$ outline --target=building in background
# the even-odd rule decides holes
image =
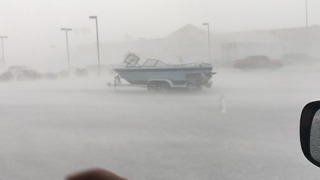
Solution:
[[[243,58],[247,56],[256,55],[264,55],[274,59],[280,59],[284,54],[297,53],[303,53],[320,57],[320,32],[320,26],[313,26],[309,28],[309,42],[307,42],[305,29],[304,27],[281,29],[271,30],[253,31],[229,33],[217,34],[211,32],[211,41],[212,63],[221,63],[228,62]],[[172,63],[207,62],[207,35],[205,29],[192,25],[188,24],[163,38],[154,39],[140,38],[136,40],[131,36],[129,41],[114,43],[101,43],[101,63],[106,65],[111,64],[117,64],[122,62],[127,53],[132,52],[140,56],[142,59],[149,58],[161,59],[165,62]],[[95,57],[95,44],[78,47],[77,59],[79,63],[88,64],[93,64]]]

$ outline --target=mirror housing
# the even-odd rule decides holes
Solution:
[[[305,156],[310,162],[319,167],[320,167],[320,159],[316,159],[312,156],[311,147],[314,144],[311,144],[311,135],[312,137],[311,131],[315,132],[315,130],[317,134],[320,133],[320,128],[314,129],[316,128],[312,128],[314,118],[316,114],[320,108],[320,101],[316,101],[308,103],[304,108],[303,108],[300,119],[300,141],[302,150]]]

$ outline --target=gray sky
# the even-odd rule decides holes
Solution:
[[[5,35],[9,36],[7,44],[19,49],[19,53],[29,52],[31,47],[48,46],[52,48],[63,46],[65,42],[64,35],[60,30],[61,27],[70,27],[75,29],[70,35],[70,41],[75,44],[87,44],[95,42],[95,22],[87,17],[90,15],[97,15],[99,19],[99,29],[101,42],[123,41],[125,34],[130,35],[135,38],[151,38],[164,37],[173,31],[186,24],[192,24],[200,26],[204,22],[209,22],[211,26],[211,31],[219,33],[250,30],[281,28],[303,26],[305,25],[305,0],[190,0],[0,0],[0,35]],[[310,25],[316,24],[320,24],[320,0],[309,0],[309,19]],[[35,48],[33,52],[44,53],[41,49]],[[16,48],[15,51],[8,49],[9,53],[17,53]],[[23,48],[28,44],[29,48]]]
[[[41,38],[58,33],[61,27],[85,28],[94,28],[94,22],[88,19],[88,15],[98,15],[102,40],[108,41],[123,40],[125,33],[129,34],[135,37],[158,37],[165,36],[170,32],[188,23],[201,26],[201,22],[210,22],[213,32],[224,32],[262,29],[283,28],[288,27],[303,26],[305,22],[304,11],[304,0],[196,0],[0,0],[1,4],[0,17],[1,26],[0,30],[0,34],[26,36],[31,35]],[[320,24],[320,12],[317,11],[320,7],[320,1],[316,0],[309,0],[310,14],[310,24]]]

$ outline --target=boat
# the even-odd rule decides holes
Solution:
[[[210,80],[213,74],[212,70],[213,68],[211,64],[207,63],[195,63],[183,64],[169,65],[159,60],[155,59],[147,59],[143,64],[139,64],[140,58],[134,54],[130,54],[126,56],[126,57],[122,65],[112,69],[118,74],[115,79],[115,84],[119,83],[121,78],[125,79],[129,83],[132,85],[145,85],[149,91],[153,91],[166,90],[176,87],[194,88],[211,87],[211,82]]]

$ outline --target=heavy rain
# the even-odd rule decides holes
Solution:
[[[191,179],[222,179],[319,179],[320,171],[304,158],[299,141],[299,121],[301,110],[306,103],[319,99],[320,86],[317,82],[320,77],[320,28],[316,7],[320,5],[316,0],[246,1],[227,0],[201,1],[190,0],[158,1],[125,1],[47,0],[13,1],[3,0],[0,15],[1,64],[0,83],[0,179],[7,180],[64,179],[66,175],[86,168],[97,167],[105,168],[129,179]],[[150,74],[140,76],[147,79],[131,81],[121,76],[121,83],[115,86],[119,74],[113,69],[124,66],[123,62],[129,53],[140,57],[139,65],[125,69],[137,71],[144,68],[143,62],[148,59],[159,60],[166,64],[159,67],[147,67],[148,71],[170,68],[174,67],[173,79],[165,72],[164,80],[157,77],[152,79]],[[177,72],[183,72],[180,68],[195,68],[199,63],[203,67],[209,64],[213,67],[208,81],[198,84],[189,79],[176,80]],[[167,82],[170,86],[164,91],[151,91],[147,81]],[[195,87],[188,89],[188,83]]]

